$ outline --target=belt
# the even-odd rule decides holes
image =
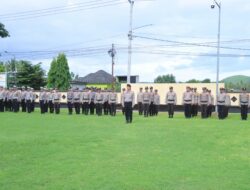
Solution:
[[[244,104],[249,103],[247,102],[240,102]]]
[[[203,103],[207,103],[209,101],[200,101]]]
[[[79,100],[79,98],[75,99],[73,100]]]
[[[88,99],[82,99],[85,100],[90,100]]]
[[[225,103],[225,101],[217,101],[220,103]]]
[[[170,101],[176,101],[174,100],[167,100]]]
[[[193,100],[184,100],[185,102],[189,102]]]
[[[60,99],[53,99],[57,101],[58,100]]]

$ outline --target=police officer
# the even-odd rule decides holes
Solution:
[[[27,92],[25,87],[23,85],[21,93],[21,104],[22,112],[26,112],[26,106],[27,108],[26,103],[26,99],[25,101],[26,94]]]
[[[12,98],[13,106],[13,110],[16,114],[19,110],[19,106],[21,98],[21,91],[17,89],[18,88],[14,86],[14,90]]]
[[[229,109],[231,105],[231,100],[230,95],[226,93],[226,98],[225,111],[225,117],[227,118],[228,117]]]
[[[221,121],[221,119],[225,119],[225,108],[227,95],[226,97],[225,89],[224,88],[220,88],[220,92],[217,97],[218,114],[218,117]]]
[[[31,113],[32,111],[32,102],[34,97],[30,87],[27,87],[27,92],[26,93],[25,100],[27,107],[27,113]]]
[[[89,106],[90,110],[90,115],[94,115],[95,107],[95,95],[96,93],[94,88],[91,88],[90,97],[90,102]]]
[[[214,97],[211,93],[211,90],[208,90],[208,92],[210,99],[210,104],[208,105],[207,112],[207,116],[210,117],[212,116],[212,113],[214,109]]]
[[[74,102],[75,112],[77,115],[80,114],[80,103],[81,93],[77,87],[74,91],[73,96],[74,98]]]
[[[4,89],[1,85],[0,88],[0,112],[4,112],[4,104],[5,94]]]
[[[109,95],[109,102],[111,113],[110,114],[111,116],[115,116],[116,114],[116,110],[117,98],[117,94],[114,90],[114,88],[111,93]]]
[[[46,95],[45,89],[42,87],[40,89],[39,99],[40,107],[41,114],[44,114],[45,113],[45,109]]]
[[[122,103],[125,110],[125,113],[126,123],[132,123],[133,117],[133,110],[135,98],[134,93],[135,92],[131,91],[131,85],[129,84],[127,84],[127,90],[124,92],[123,101]]]
[[[82,114],[88,115],[89,111],[89,107],[91,99],[90,98],[90,93],[88,89],[87,88],[85,89],[84,90],[82,94]]]
[[[173,90],[173,87],[171,87],[169,88],[169,92],[167,92],[166,96],[165,101],[168,106],[168,112],[169,118],[173,118],[174,112],[174,108],[177,102],[177,98],[176,94]]]
[[[74,95],[73,89],[71,88],[70,88],[67,93],[67,99],[68,113],[70,115],[72,115],[73,109]]]
[[[159,90],[155,89],[154,96],[154,103],[153,101],[154,108],[153,113],[156,117],[158,115],[160,102],[160,97],[158,93],[158,91]]]
[[[199,104],[201,108],[201,118],[205,119],[206,117],[207,119],[207,108],[209,104],[210,106],[211,99],[210,101],[210,97],[205,86],[204,88],[203,86],[202,91],[202,92],[199,97]]]
[[[247,120],[248,114],[248,109],[250,106],[250,99],[249,94],[247,94],[246,88],[242,88],[242,92],[239,97],[239,104],[241,108],[241,119],[243,120]]]
[[[14,89],[12,88],[10,88],[7,98],[8,102],[9,111],[11,111],[12,113],[13,109],[13,99]]]
[[[53,99],[54,93],[52,87],[47,94],[47,99],[49,110],[50,113],[54,113],[54,106]]]
[[[197,93],[197,88],[193,88],[192,101],[192,109],[191,107],[192,111],[191,110],[192,114],[191,112],[192,116],[192,117],[196,117],[198,114],[198,110],[199,98],[200,96],[198,92]]]
[[[154,94],[153,87],[150,87],[150,100],[149,111],[149,115],[152,116],[154,115]]]
[[[45,95],[44,104],[44,112],[47,113],[48,113],[49,103],[48,94],[49,96],[49,90],[46,88],[44,88],[44,93],[45,93],[44,97]]]
[[[59,93],[57,88],[56,88],[53,93],[53,102],[56,115],[57,114],[61,113],[60,112],[60,107],[61,95],[60,91]]]
[[[140,88],[140,90],[138,94],[137,95],[137,99],[138,109],[139,115],[142,115],[143,113],[143,88]]]
[[[109,94],[109,93],[107,89],[107,88],[102,92],[103,96],[103,100],[104,104],[103,102],[104,115],[108,115],[109,111],[109,102],[108,104],[109,96],[108,98]]]
[[[95,99],[96,111],[96,115],[101,116],[102,114],[102,110],[104,101],[103,92],[102,94],[100,87],[97,91],[97,93],[95,95]]]
[[[5,92],[4,95],[5,93],[4,99],[4,103],[5,111],[9,111],[8,100],[9,89],[5,88]]]
[[[193,94],[190,87],[186,87],[186,92],[183,93],[183,98],[182,102],[183,100],[184,109],[185,117],[187,118],[191,118],[191,113],[192,97]]]
[[[124,87],[122,90],[121,96],[121,100],[122,110],[123,116],[125,113],[125,108],[123,103],[124,101],[124,95],[126,90]]]
[[[32,108],[31,106],[31,112],[34,112],[35,108],[35,101],[37,98],[37,96],[35,92],[34,93],[34,88],[31,88],[31,91],[33,95],[32,104],[31,103]]]
[[[149,91],[148,93],[148,87],[145,87],[145,93],[144,91],[142,99],[143,101],[144,116],[144,117],[148,117],[149,113],[149,108],[151,101],[151,95]]]

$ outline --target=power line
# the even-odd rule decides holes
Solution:
[[[114,0],[109,0],[104,2],[94,3],[90,4],[76,7],[59,10],[55,9],[56,10],[52,10],[45,12],[41,12],[29,13],[21,15],[7,16],[6,17],[2,16],[2,19],[6,21],[13,21],[18,20],[31,19],[46,16],[56,15],[64,13],[71,13],[85,10],[85,11],[94,9],[99,8],[111,6],[120,5],[124,3],[126,3],[125,2]]]

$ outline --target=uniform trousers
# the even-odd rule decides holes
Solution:
[[[248,105],[241,105],[241,116],[242,120],[247,120],[248,114]]]
[[[133,113],[132,102],[124,102],[125,114],[125,118],[127,123],[132,123],[133,117]]]
[[[184,109],[185,117],[187,118],[191,118],[191,104],[184,104]]]

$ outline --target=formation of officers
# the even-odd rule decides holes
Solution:
[[[118,101],[117,93],[112,90],[107,89],[103,90],[94,88],[87,88],[82,90],[76,89],[70,89],[67,93],[67,106],[69,115],[73,114],[73,110],[76,114],[95,115],[101,116],[101,114],[115,116],[116,114],[116,108]],[[214,97],[211,93],[211,91],[204,87],[201,93],[198,93],[196,88],[186,87],[186,91],[183,93],[182,102],[184,109],[184,114],[186,118],[196,117],[199,109],[201,113],[201,118],[206,118],[211,117],[212,113],[215,109],[216,105],[218,108],[218,118],[223,119],[227,118],[229,108],[231,104],[231,100],[225,89],[221,88],[216,101]],[[153,116],[157,116],[158,114],[160,102],[160,97],[157,89],[153,89],[153,87],[145,87],[145,89],[141,88],[136,97],[134,92],[130,89],[132,85],[128,84],[126,89],[122,89],[121,98],[122,111],[125,117],[127,123],[131,123],[133,119],[133,109],[135,105],[135,98],[137,98],[137,102],[139,115],[144,115],[144,117]],[[19,89],[15,87],[8,89],[0,88],[0,112],[7,111],[19,112],[20,111],[30,113],[34,111],[35,103],[37,96],[33,89],[28,87],[27,88],[23,87]],[[51,89],[41,88],[39,95],[39,102],[41,114],[48,113],[46,112],[59,114],[62,95],[57,89]],[[250,106],[250,100],[249,95],[246,90],[246,88],[243,88],[239,98],[239,105],[241,108],[241,116],[242,120],[247,120],[248,113],[248,109]],[[170,87],[165,97],[165,102],[168,108],[168,112],[169,118],[173,118],[177,100],[177,95],[174,91],[173,87]]]

